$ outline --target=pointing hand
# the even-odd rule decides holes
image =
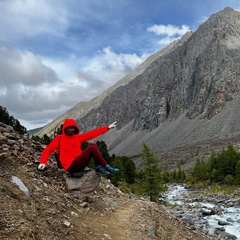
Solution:
[[[117,120],[116,122],[115,120],[115,122],[109,125],[108,128],[111,129],[116,127]]]

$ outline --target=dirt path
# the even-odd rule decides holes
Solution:
[[[134,236],[131,236],[131,232],[129,228],[129,220],[133,213],[133,202],[129,202],[126,206],[117,210],[118,211],[108,213],[105,215],[101,215],[90,213],[86,215],[81,218],[76,219],[74,224],[80,226],[85,229],[83,229],[79,232],[79,239],[94,239],[98,240],[103,239],[101,240],[110,239],[125,240],[130,239],[135,240]],[[80,237],[83,233],[83,236]]]
[[[85,215],[83,219],[78,219],[75,223],[76,225],[84,227],[78,234],[78,239],[105,240],[109,239],[112,240],[143,240],[147,239],[182,240],[204,240],[208,239],[199,233],[189,229],[188,227],[173,217],[169,215],[160,207],[158,211],[156,208],[156,204],[151,202],[144,202],[139,200],[135,200],[128,203],[122,208],[108,214],[99,216],[95,214],[91,214]],[[162,214],[162,218],[158,216]]]

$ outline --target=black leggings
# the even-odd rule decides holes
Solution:
[[[80,155],[74,159],[67,171],[71,173],[78,172],[84,169],[92,158],[93,158],[96,166],[100,165],[104,167],[108,164],[107,163],[106,161],[101,155],[98,147],[97,144],[91,144],[90,146],[81,153],[81,155]]]

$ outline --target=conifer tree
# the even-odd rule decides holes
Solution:
[[[12,116],[10,115],[9,114],[6,108],[1,106],[0,107],[0,122],[4,123],[4,124],[12,126],[14,130],[21,134],[23,134],[27,132],[26,128],[20,124],[20,122]]]
[[[143,173],[144,182],[143,185],[143,192],[149,196],[151,201],[156,201],[162,188],[161,177],[161,170],[159,166],[158,167],[159,161],[157,157],[147,144],[143,143],[143,152],[142,156],[144,168]]]
[[[239,184],[240,184],[240,160],[238,160],[236,166],[235,172],[236,176],[236,181],[235,179],[236,182],[234,183]]]
[[[203,159],[199,160],[201,159],[198,158],[194,167],[192,171],[192,175],[195,180],[198,181],[203,181],[207,179],[208,179],[208,174],[206,165]]]

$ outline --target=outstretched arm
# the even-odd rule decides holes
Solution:
[[[108,126],[106,126],[92,130],[88,132],[81,134],[80,133],[81,139],[82,142],[90,140],[95,138],[101,135],[102,134],[103,134],[109,130],[116,127],[116,120],[115,122],[111,124]]]
[[[57,149],[59,145],[60,135],[56,137],[55,137],[48,146],[46,146],[42,153],[40,160],[40,164],[38,166],[38,170],[44,170],[45,167],[47,163],[48,159],[48,158],[53,151]]]

